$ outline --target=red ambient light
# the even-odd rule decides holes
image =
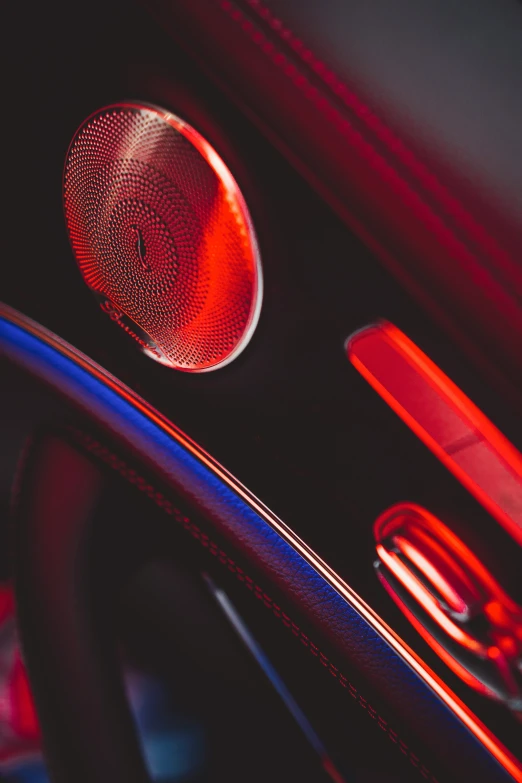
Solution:
[[[379,578],[389,594],[415,628],[442,659],[463,681],[484,695],[497,699],[519,713],[522,709],[522,684],[519,667],[522,654],[522,610],[501,587],[488,570],[466,545],[436,517],[421,507],[411,504],[399,504],[386,511],[377,521],[374,528],[378,561],[376,565]]]
[[[522,764],[502,743],[494,734],[451,689],[397,634],[384,620],[372,610],[352,588],[283,522],[270,511],[266,506],[169,420],[117,379],[80,352],[35,322],[0,303],[0,318],[15,326],[25,334],[39,341],[51,350],[91,376],[141,414],[153,425],[195,457],[236,493],[285,541],[289,543],[316,571],[329,584],[358,612],[371,627],[378,631],[398,656],[407,662],[425,684],[429,686],[446,707],[457,717],[517,783],[522,783]]]
[[[257,325],[262,301],[262,272],[257,242],[249,212],[236,181],[220,156],[195,129],[168,111],[140,104],[119,104],[99,110],[80,126],[67,153],[64,175],[64,206],[66,222],[74,254],[83,278],[97,298],[102,310],[150,357],[167,366],[190,372],[204,372],[227,365],[246,347]]]
[[[354,334],[348,341],[347,354],[352,364],[385,401],[453,474],[498,521],[518,543],[522,545],[522,455],[513,445],[471,401],[407,336],[389,322],[371,326]]]

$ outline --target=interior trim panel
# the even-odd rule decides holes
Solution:
[[[431,757],[439,759],[458,775],[478,776],[486,773],[489,781],[522,780],[522,766],[434,673],[430,670],[344,581],[280,520],[244,487],[172,424],[120,382],[71,346],[12,309],[2,305],[0,312],[0,343],[3,355],[48,384],[90,417],[102,430],[158,478],[160,485],[173,489],[202,515],[221,538],[259,573],[288,604],[290,612],[293,607],[335,652],[335,660],[344,661],[372,686],[378,688],[383,700],[405,724],[413,727]]]

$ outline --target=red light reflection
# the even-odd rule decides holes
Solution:
[[[355,334],[349,341],[347,351],[351,363],[389,405],[452,473],[521,545],[522,543],[522,455],[513,445],[450,379],[405,335],[390,323],[371,326]]]
[[[501,701],[516,711],[520,711],[522,692],[517,671],[522,650],[522,609],[508,596],[489,571],[462,541],[438,519],[421,507],[411,504],[399,504],[386,511],[375,523],[376,550],[380,560],[379,578],[392,598],[422,637],[458,676],[477,691]],[[435,633],[427,617],[444,633]],[[444,644],[444,634],[448,639],[448,645]],[[407,593],[414,601],[407,599]]]

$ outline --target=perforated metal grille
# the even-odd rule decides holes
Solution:
[[[128,104],[109,107],[90,117],[76,133],[67,156],[64,178],[64,198],[66,222],[74,252],[85,281],[99,297],[103,307],[150,355],[171,366],[188,371],[206,371],[230,362],[250,340],[259,315],[262,290],[261,268],[255,236],[246,205],[234,179],[220,157],[195,130],[171,114],[155,108]]]

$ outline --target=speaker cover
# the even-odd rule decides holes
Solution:
[[[132,337],[147,355],[170,367],[192,372],[212,371],[229,363],[245,348],[257,325],[262,301],[262,273],[257,242],[247,206],[229,169],[211,146],[195,129],[169,112],[147,105],[119,104],[102,109],[87,119],[76,133],[67,154],[64,176],[64,212],[72,247],[82,275],[108,316]]]

